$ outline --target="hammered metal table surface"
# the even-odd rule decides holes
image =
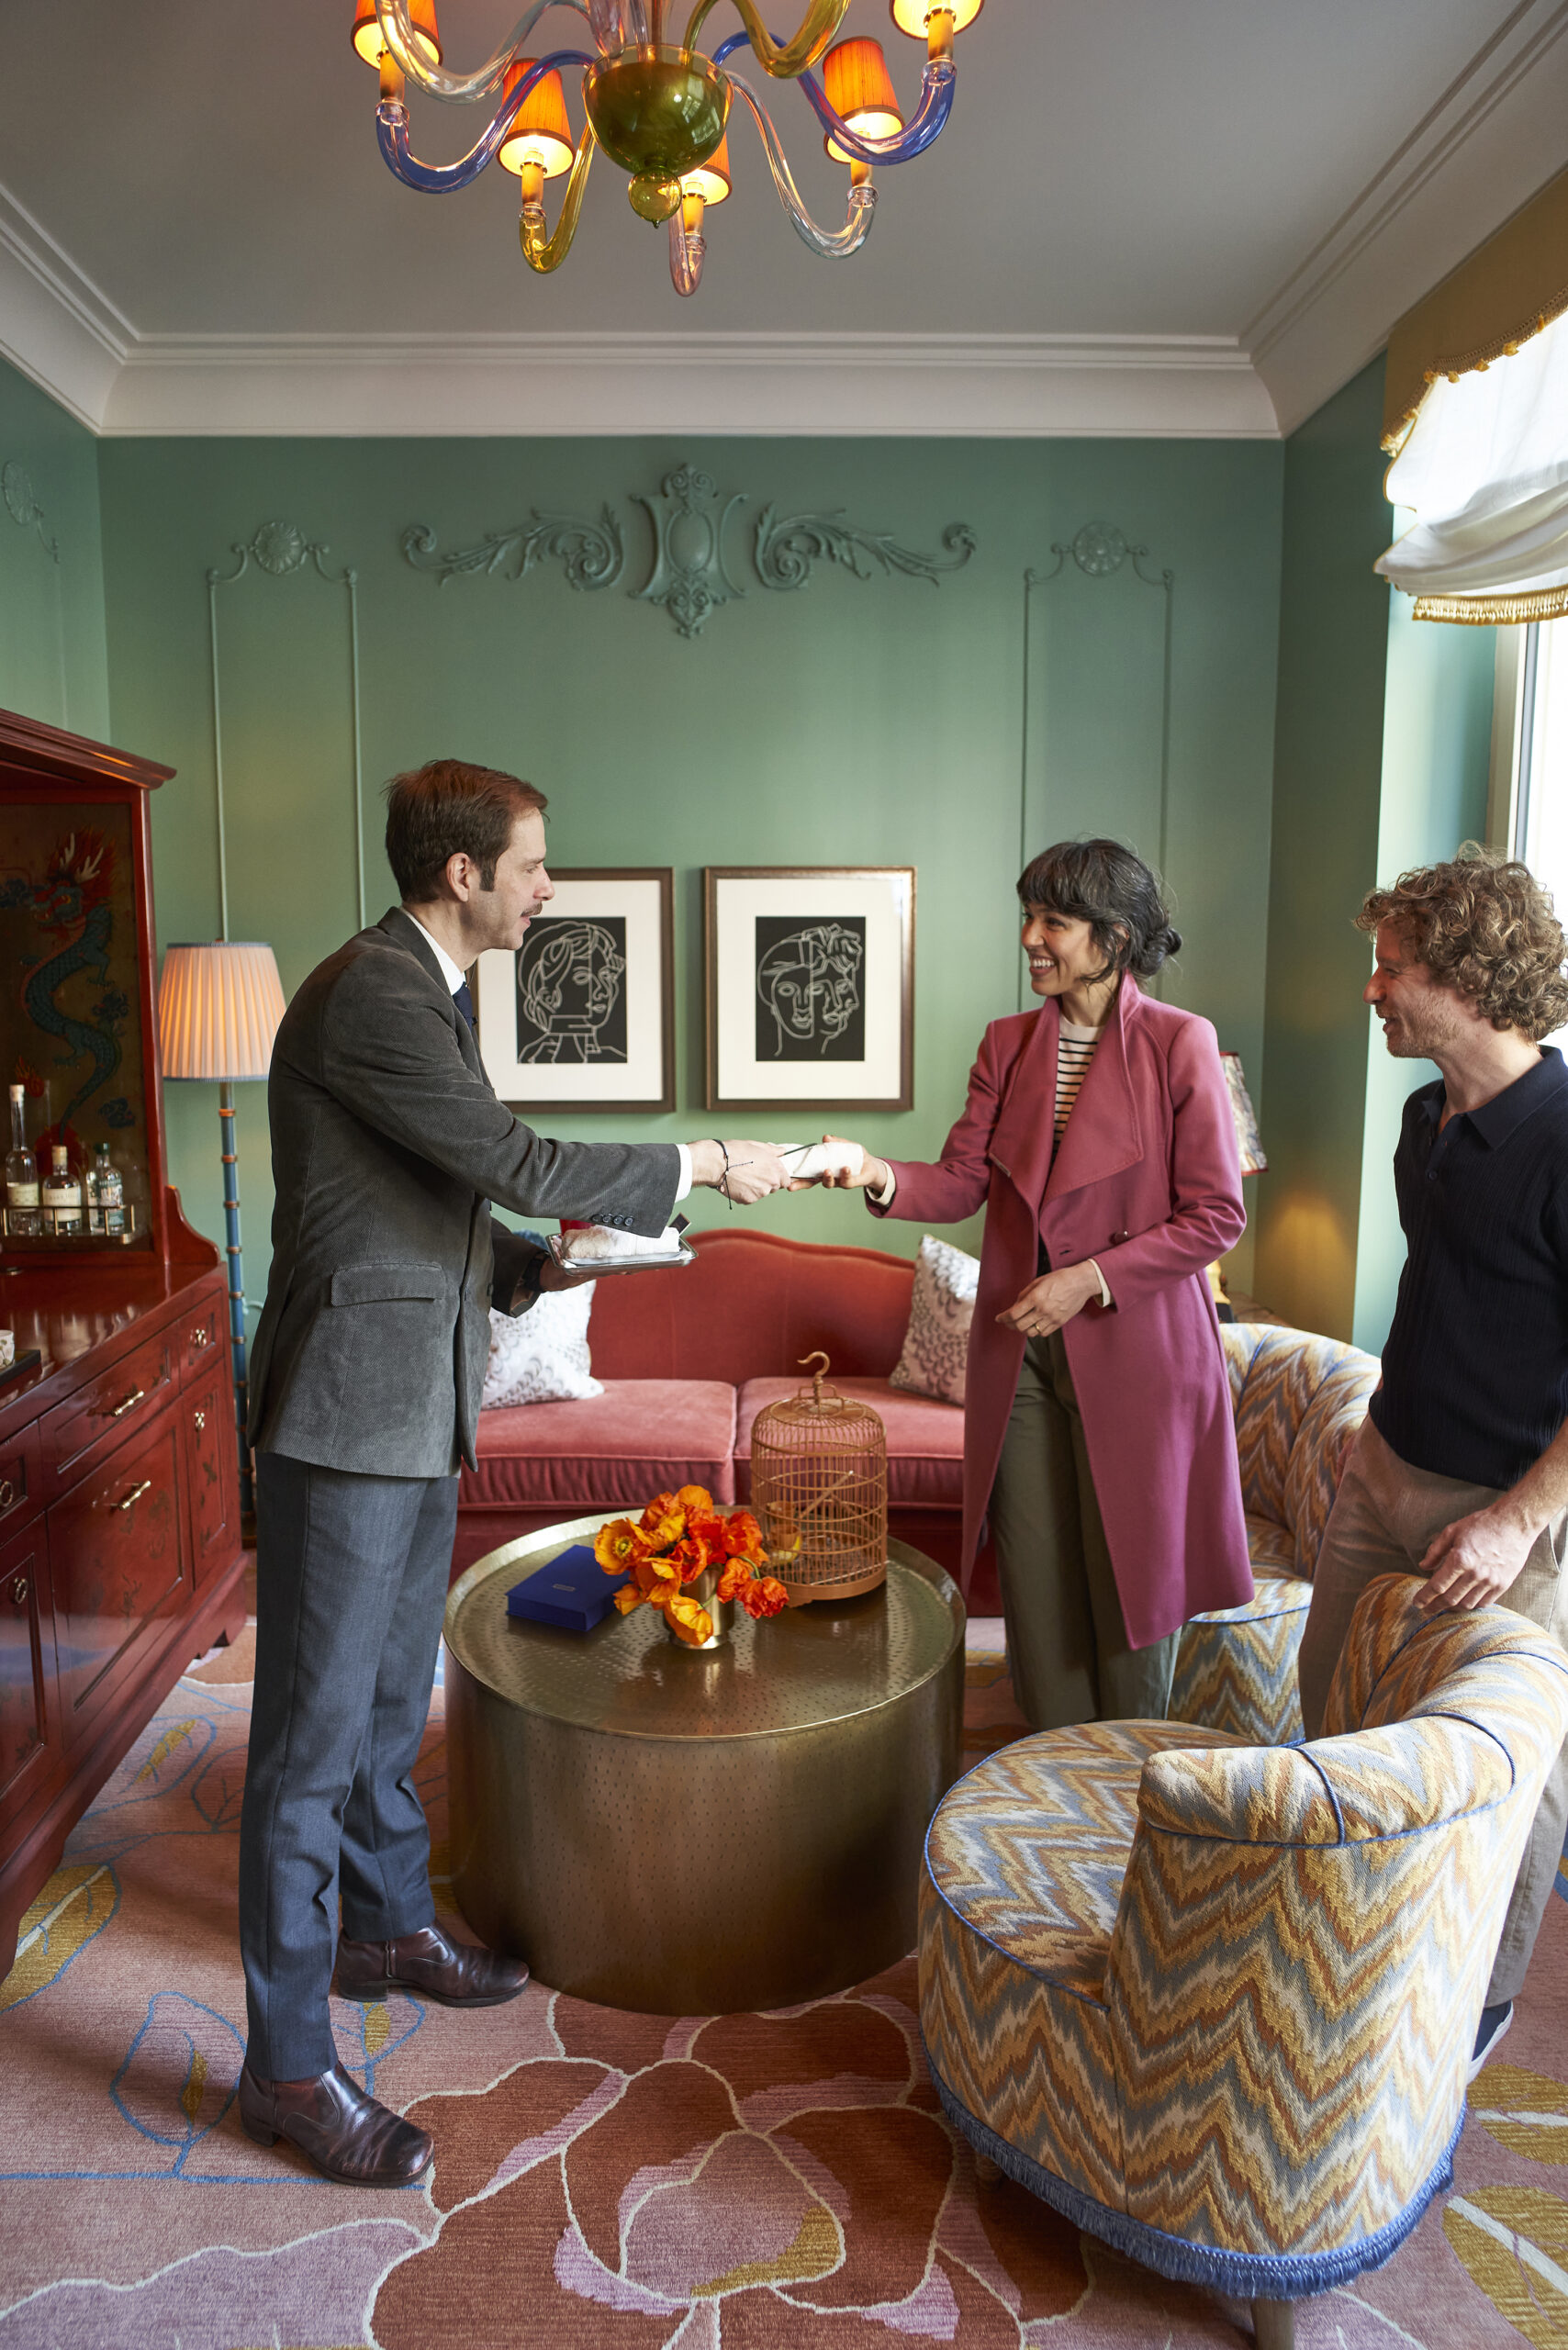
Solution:
[[[931,1812],[958,1773],[963,1687],[963,1604],[946,1572],[908,1546],[891,1542],[886,1588],[847,1602],[820,1603],[756,1625],[738,1609],[730,1644],[709,1655],[676,1648],[651,1608],[610,1617],[585,1636],[507,1617],[507,1590],[604,1522],[599,1513],[510,1544],[475,1563],[454,1588],[447,1606],[447,1714],[454,1886],[465,1917],[485,1940],[524,1955],[550,1987],[644,2012],[687,2014],[790,2004],[862,1981],[913,1947],[920,1851]]]

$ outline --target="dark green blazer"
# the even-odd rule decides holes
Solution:
[[[653,1237],[671,1220],[680,1163],[674,1145],[564,1144],[536,1135],[497,1098],[427,936],[401,909],[394,909],[315,968],[294,996],[274,1041],[268,1095],[275,1192],[271,1271],[252,1356],[250,1425],[253,1447],[355,1472],[431,1477],[472,1462],[489,1332],[487,1307],[523,1311],[537,1293],[538,1248],[491,1222],[489,1201],[528,1216],[586,1218]]]

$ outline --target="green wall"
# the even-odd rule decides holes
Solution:
[[[1416,621],[1412,599],[1394,593],[1390,603],[1376,877],[1384,885],[1404,870],[1452,857],[1462,842],[1484,836],[1490,762],[1495,650],[1494,629]],[[1438,1075],[1430,1062],[1391,1059],[1377,1023],[1368,1015],[1362,1162],[1352,1334],[1356,1344],[1381,1353],[1391,1322],[1406,1251],[1392,1177],[1392,1160],[1407,1094]],[[1370,962],[1370,946],[1362,939],[1363,967]]]
[[[100,542],[96,445],[91,434],[16,370],[0,361],[0,707],[101,740],[109,733],[103,572]]]
[[[669,1118],[552,1117],[553,1131],[588,1138],[689,1136],[713,1130],[702,1102],[700,868],[705,864],[913,863],[918,869],[915,1108],[906,1115],[843,1119],[878,1150],[921,1158],[940,1147],[983,1024],[1020,1001],[1014,885],[1021,850],[1083,829],[1125,832],[1153,858],[1160,832],[1188,948],[1164,992],[1208,1014],[1242,1056],[1266,1120],[1262,1049],[1282,451],[1262,442],[648,440],[602,442],[106,442],[99,450],[113,733],[179,769],[152,803],[161,941],[218,934],[214,686],[219,687],[231,935],[272,940],[288,989],[357,924],[352,647],[343,566],[354,569],[367,908],[373,921],[394,896],[380,845],[379,783],[398,768],[448,753],[522,771],[547,791],[555,864],[669,864],[677,869],[678,1112]],[[722,498],[744,495],[725,541],[740,597],[685,641],[666,611],[635,599],[653,550],[646,499],[682,462],[707,468]],[[626,576],[611,589],[575,593],[548,559],[520,580],[483,572],[442,585],[404,561],[403,530],[426,523],[444,552],[544,514],[596,517],[608,503],[625,537]],[[954,521],[974,532],[973,560],[940,582],[823,565],[794,593],[766,591],[750,560],[756,516],[769,504],[779,516],[824,512],[933,554]],[[193,1218],[217,1237],[220,1223],[215,1087],[169,1087],[172,1172]],[[812,1193],[757,1212],[767,1229],[917,1248],[919,1226],[870,1226],[857,1201]],[[249,1293],[262,1293],[270,1196],[263,1091],[242,1088],[241,1134]],[[322,555],[208,588],[265,522],[291,523]],[[744,1121],[781,1140],[812,1126],[794,1113]],[[700,1193],[693,1221],[722,1218],[722,1204]]]
[[[1410,600],[1392,591],[1372,567],[1397,526],[1382,487],[1387,461],[1380,447],[1383,364],[1380,357],[1287,441],[1265,1034],[1268,1107],[1263,1131],[1271,1171],[1258,1181],[1256,1292],[1287,1320],[1381,1350],[1404,1259],[1390,1166],[1405,1095],[1433,1074],[1428,1064],[1391,1063],[1362,999],[1371,950],[1353,921],[1367,890],[1409,866],[1445,857],[1484,829],[1493,693],[1494,632],[1415,621]]]
[[[1267,982],[1268,1173],[1257,1179],[1256,1292],[1291,1323],[1349,1337],[1353,1310],[1366,1076],[1366,1014],[1360,1002],[1367,956],[1351,920],[1375,873],[1390,590],[1371,567],[1389,542],[1390,510],[1382,494],[1381,357],[1300,428],[1285,444],[1283,551]]]

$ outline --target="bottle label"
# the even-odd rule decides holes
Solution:
[[[36,1182],[32,1184],[11,1182],[6,1185],[6,1203],[12,1207],[38,1207],[40,1196],[39,1188]]]

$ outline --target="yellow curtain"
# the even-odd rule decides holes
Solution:
[[[1383,447],[1393,452],[1402,444],[1430,385],[1439,377],[1457,378],[1511,353],[1568,308],[1568,171],[1564,171],[1401,319],[1392,333],[1387,352]]]

